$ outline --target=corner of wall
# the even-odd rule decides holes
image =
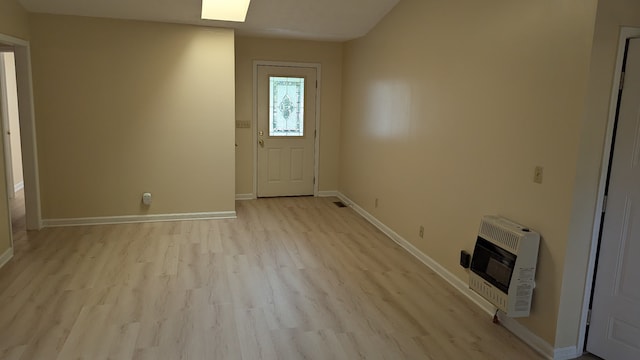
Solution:
[[[25,40],[29,39],[30,35],[29,24],[29,14],[17,0],[4,0],[0,2],[0,34],[10,35]]]

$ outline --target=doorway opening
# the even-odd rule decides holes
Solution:
[[[24,184],[20,129],[20,121],[15,56],[13,49],[8,47],[0,50],[0,108],[2,112],[2,130],[4,142],[5,170],[11,225],[14,243],[26,237],[26,216],[24,196]]]
[[[36,137],[32,81],[30,47],[29,42],[9,35],[0,34],[0,52],[12,53],[15,72],[15,78],[17,102],[17,110],[19,121],[20,144],[19,145],[22,161],[22,185],[18,180],[12,189],[8,184],[3,191],[7,201],[4,205],[9,213],[11,209],[9,198],[14,195],[18,204],[24,200],[24,206],[17,209],[24,208],[24,216],[20,216],[24,224],[22,228],[24,236],[28,237],[28,230],[38,230],[42,228]],[[6,230],[9,236],[9,248],[0,253],[0,267],[10,260],[13,256],[14,252],[13,242],[14,238],[11,229],[3,229],[3,237]],[[14,164],[8,164],[5,157],[5,169],[13,168]],[[7,133],[3,130],[2,144],[6,142]],[[23,187],[16,195],[16,185]],[[4,118],[3,111],[0,109],[0,117]],[[11,227],[11,219],[7,218],[9,226]],[[14,171],[13,178],[20,171]],[[8,126],[2,126],[2,121],[0,124],[3,129]],[[23,196],[21,201],[19,196]]]

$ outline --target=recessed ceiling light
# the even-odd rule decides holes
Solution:
[[[202,0],[202,9],[201,18],[208,20],[232,21],[237,22],[244,22],[249,8],[250,0]]]

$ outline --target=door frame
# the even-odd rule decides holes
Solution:
[[[40,230],[42,226],[40,192],[39,176],[37,152],[37,144],[33,90],[30,43],[28,41],[0,33],[0,43],[13,48],[16,65],[16,75],[18,95],[21,136],[21,143],[25,199],[26,230]]]
[[[5,69],[5,62],[3,54],[10,52],[13,53],[13,49],[6,49],[0,48],[0,118],[2,118],[2,137],[7,140],[4,143],[5,178],[7,182],[7,195],[8,199],[15,199],[15,191],[14,180],[11,142],[10,133],[11,129],[10,122],[8,94],[8,87]]]
[[[316,135],[314,141],[314,196],[317,197],[319,192],[319,143],[321,134],[320,127],[321,90],[322,86],[321,75],[321,64],[317,63],[284,62],[274,61],[254,60],[253,65],[253,86],[252,139],[253,143],[252,147],[253,161],[253,198],[257,199],[258,175],[258,148],[257,144],[258,140],[257,132],[258,122],[258,66],[265,66],[287,67],[298,68],[311,68],[316,70],[317,87],[315,100],[316,104],[315,119]]]
[[[609,175],[609,170],[613,148],[614,131],[617,120],[618,101],[620,96],[620,85],[624,60],[626,52],[626,43],[628,39],[640,37],[640,28],[634,27],[622,27],[620,33],[614,75],[610,101],[604,149],[597,196],[596,209],[598,209],[594,215],[593,227],[584,294],[577,347],[580,353],[586,349],[588,315],[590,310],[591,300],[595,278],[595,269],[597,258],[597,252],[600,241],[600,233],[602,226],[602,213],[604,205],[604,199],[607,188],[607,182]]]

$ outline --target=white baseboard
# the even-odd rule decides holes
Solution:
[[[558,350],[556,350],[547,342],[533,333],[514,319],[506,316],[503,313],[499,312],[498,317],[502,325],[532,348],[549,360],[555,360],[559,359],[556,354]],[[563,360],[571,359],[565,357]]]
[[[14,185],[14,193],[16,193],[23,189],[24,187],[24,182],[22,181]]]
[[[391,239],[415,257],[426,265],[443,278],[492,317],[497,309],[490,303],[469,288],[468,284],[458,278],[434,260],[425,254],[408,241],[402,237],[355,203],[343,194],[339,193],[338,197],[346,204],[353,208],[357,212]]]
[[[252,200],[256,199],[256,196],[253,194],[236,194],[235,200],[239,201]]]
[[[254,194],[236,194],[235,200],[240,201],[249,200],[253,200],[257,198]],[[320,197],[338,197],[338,192],[336,191],[319,191],[317,196]]]
[[[98,217],[59,219],[43,219],[43,227],[49,227],[85,226],[92,225],[123,224],[130,223],[162,222],[171,221],[207,220],[222,219],[236,219],[236,211],[229,211],[227,212],[188,213],[178,214],[168,214],[148,215],[128,216]]]
[[[0,268],[1,268],[12,259],[13,255],[14,255],[13,248],[9,248],[1,255],[0,256]]]
[[[439,275],[455,288],[477,305],[484,311],[492,317],[495,313],[496,309],[493,305],[469,288],[468,284],[460,279],[417,248],[407,240],[403,238],[394,231],[373,216],[339,191],[337,195],[342,202],[348,205],[391,239]],[[563,360],[570,359],[570,357],[556,357],[564,354],[570,350],[564,349],[558,349],[554,351],[553,347],[548,343],[533,333],[528,329],[513,319],[504,316],[500,318],[502,325],[530,346],[548,359],[559,360]]]
[[[320,197],[339,197],[338,192],[339,191],[319,191],[317,196]]]
[[[564,360],[575,359],[583,355],[583,352],[578,350],[576,346],[570,346],[572,347],[560,348],[554,350],[554,355],[553,359],[556,360]]]

